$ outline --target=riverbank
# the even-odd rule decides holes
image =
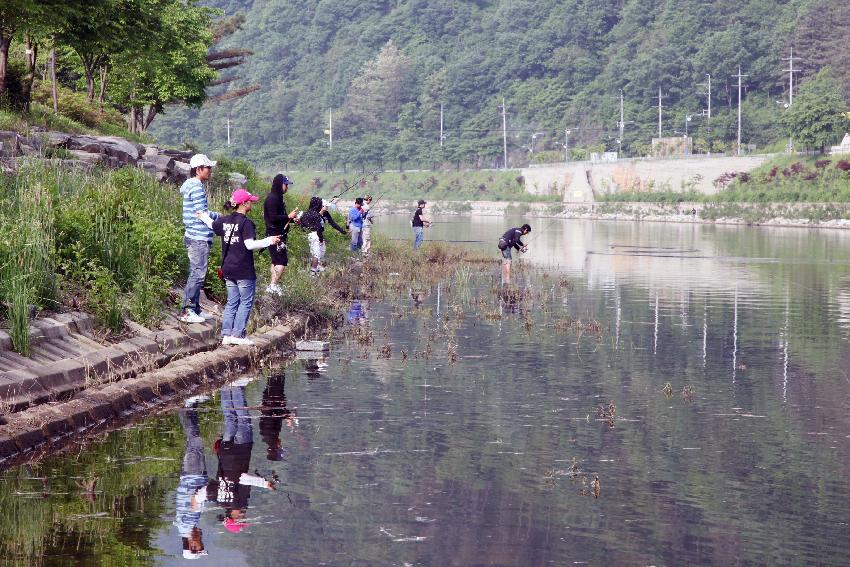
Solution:
[[[700,224],[711,224],[846,229],[850,228],[850,203],[723,203],[685,202],[672,204],[636,202],[568,203],[538,203],[483,201],[440,201],[428,203],[429,211],[432,217],[445,216],[471,216],[498,217],[510,215],[523,216],[530,218],[552,218],[612,221],[634,221]],[[415,205],[412,201],[380,202],[376,208],[376,214],[411,215]]]

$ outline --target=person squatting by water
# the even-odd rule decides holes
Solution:
[[[361,233],[362,241],[362,255],[367,257],[370,252],[371,248],[371,232],[374,221],[374,215],[371,209],[373,200],[371,195],[365,195],[363,209],[365,211],[363,217],[363,224]]]
[[[255,224],[246,216],[259,198],[240,187],[234,191],[227,206],[236,210],[229,215],[215,219],[204,213],[198,213],[198,217],[217,235],[221,237],[222,245],[222,261],[221,272],[227,288],[227,301],[222,318],[222,345],[254,345],[253,341],[246,337],[246,328],[253,305],[256,288],[256,275],[253,251],[278,244],[283,238],[279,235],[273,235],[257,241]]]
[[[430,219],[423,213],[426,205],[426,200],[419,199],[417,208],[414,212],[411,224],[414,234],[414,240],[413,249],[417,251],[424,241],[424,228],[428,227],[432,224]]]
[[[528,223],[521,226],[509,229],[498,241],[498,247],[501,253],[503,259],[502,266],[502,284],[506,285],[510,283],[510,272],[512,257],[512,248],[515,248],[519,251],[526,252],[528,247],[521,241],[521,237],[531,232],[531,227]]]
[[[263,207],[263,214],[266,230],[266,236],[280,236],[280,241],[276,244],[271,245],[268,250],[271,260],[271,269],[270,282],[266,289],[267,293],[282,295],[282,290],[278,283],[288,263],[287,238],[291,223],[298,213],[297,207],[287,214],[285,196],[291,183],[288,177],[282,174],[277,174],[273,179],[270,191],[265,199]]]
[[[351,241],[350,250],[353,252],[360,250],[362,246],[362,232],[364,217],[366,212],[363,208],[363,197],[357,197],[353,206],[349,209],[347,221],[351,236]]]
[[[212,219],[217,219],[220,213],[209,211],[205,182],[209,180],[212,170],[216,163],[203,154],[195,154],[190,159],[190,178],[183,183],[180,189],[182,200],[182,217],[185,228],[184,239],[190,266],[182,303],[180,320],[187,323],[201,323],[212,315],[202,311],[200,305],[200,295],[206,276],[213,234],[212,230],[199,219],[198,213],[205,213]]]
[[[320,269],[320,261],[322,257],[323,227],[323,216],[324,210],[322,198],[314,196],[309,202],[308,209],[300,217],[300,222],[301,228],[307,232],[307,236],[311,257],[311,276],[318,276]]]

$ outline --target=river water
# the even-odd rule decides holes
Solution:
[[[59,565],[183,564],[183,547],[205,550],[199,565],[489,565],[849,565],[850,352],[850,232],[640,223],[535,220],[524,268],[515,262],[514,284],[525,291],[519,298],[499,296],[496,266],[479,275],[459,270],[453,281],[434,289],[410,281],[408,293],[381,303],[354,302],[330,354],[321,360],[302,360],[248,377],[211,397],[119,431],[40,464],[4,471],[0,485],[0,538],[4,563]],[[492,251],[500,234],[523,219],[453,217],[429,230],[429,240],[486,240],[460,244]],[[396,238],[411,238],[407,217],[381,218],[377,230]]]

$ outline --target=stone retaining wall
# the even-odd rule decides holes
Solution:
[[[256,343],[255,347],[233,346],[196,354],[176,360],[159,369],[149,371],[121,381],[89,387],[64,402],[40,405],[15,414],[9,422],[0,425],[0,462],[5,466],[17,461],[31,458],[36,450],[44,452],[55,450],[72,439],[102,429],[119,420],[129,418],[201,389],[210,389],[220,386],[230,374],[248,369],[261,358],[284,346],[294,344],[294,334],[304,328],[303,318],[286,324],[258,332],[251,337]]]

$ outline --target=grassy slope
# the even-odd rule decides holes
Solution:
[[[505,201],[561,201],[561,195],[537,196],[527,194],[517,172],[491,171],[420,171],[402,172],[387,171],[363,175],[359,172],[346,174],[305,171],[288,174],[294,180],[293,193],[302,194],[306,192],[329,197],[338,194],[353,183],[357,185],[345,194],[344,199],[370,194],[376,198],[380,196],[388,200],[415,200],[422,198],[429,200],[482,200]]]

